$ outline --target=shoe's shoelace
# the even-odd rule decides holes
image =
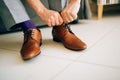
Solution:
[[[74,34],[71,29],[69,25],[67,24],[65,24],[65,28],[71,33]]]
[[[34,29],[33,31],[31,30],[30,30],[26,32],[25,35],[25,41],[28,41],[29,38],[32,38],[32,35],[34,35]]]

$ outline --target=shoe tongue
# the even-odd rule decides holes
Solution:
[[[64,25],[64,26],[70,33],[74,34],[71,29],[69,25],[67,24]]]
[[[62,25],[56,26],[54,28],[59,30],[59,29],[64,31],[65,32],[69,31],[70,33],[74,34],[70,28],[71,27],[67,24],[63,23]]]

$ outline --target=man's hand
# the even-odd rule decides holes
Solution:
[[[54,26],[61,25],[63,22],[63,20],[59,13],[55,11],[47,9],[46,9],[41,13],[42,12],[38,13],[38,14],[43,21],[49,26]]]
[[[47,9],[42,3],[40,0],[26,0],[27,2],[31,7],[32,9],[33,7],[33,9],[37,14],[48,26],[52,26],[61,25],[63,22],[63,20],[59,13],[55,11]],[[56,1],[57,1],[58,0],[56,0]],[[54,4],[54,3],[53,2],[53,4]]]
[[[80,6],[80,0],[70,0],[69,4],[67,5],[61,13],[62,18],[64,22],[64,23],[68,23],[76,19],[77,19],[77,14],[79,10]]]

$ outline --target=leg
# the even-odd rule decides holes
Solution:
[[[41,35],[40,30],[36,29],[34,24],[30,19],[26,11],[25,10],[25,9],[20,0],[8,1],[10,0],[4,0],[4,1],[10,12],[15,22],[16,26],[19,26],[23,29],[24,33],[24,39],[22,47],[20,52],[22,56],[22,57],[24,60],[33,58],[34,57],[38,55],[41,51],[40,51]]]
[[[23,5],[20,0],[11,1],[7,0],[4,0],[5,3],[9,10],[11,14],[14,19],[14,20],[16,23],[20,23],[25,21],[30,20],[30,19],[26,11],[25,10]]]
[[[98,20],[101,20],[102,19],[103,11],[103,5],[98,5]]]
[[[1,28],[2,27],[8,31],[9,31],[9,28],[15,24],[15,21],[10,12],[4,1],[5,0],[0,0],[0,14],[1,24],[4,25],[0,27]]]
[[[0,12],[1,15],[0,16],[2,20],[2,22],[4,26],[4,27],[8,28],[9,31],[10,27],[13,27],[11,29],[17,28],[16,27],[16,24],[20,24],[18,23],[23,24],[21,26],[24,32],[28,27],[29,26],[31,28],[35,27],[34,24],[30,19],[27,13],[24,8],[24,7],[20,1],[19,0],[13,1],[3,0],[5,1],[0,1],[1,2],[0,9],[1,9]],[[15,25],[14,27],[11,26]]]
[[[54,0],[48,0],[49,6],[50,9],[60,12],[66,5],[68,0],[56,0],[58,1]],[[54,5],[54,3],[55,3],[55,4]]]

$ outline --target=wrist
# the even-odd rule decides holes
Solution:
[[[39,16],[44,13],[44,12],[47,8],[44,6],[40,0],[26,0],[28,4],[29,4],[32,9],[33,7],[33,9],[37,14]]]
[[[38,16],[40,16],[45,13],[45,11],[48,9],[44,7],[45,8],[39,8],[37,11]]]

